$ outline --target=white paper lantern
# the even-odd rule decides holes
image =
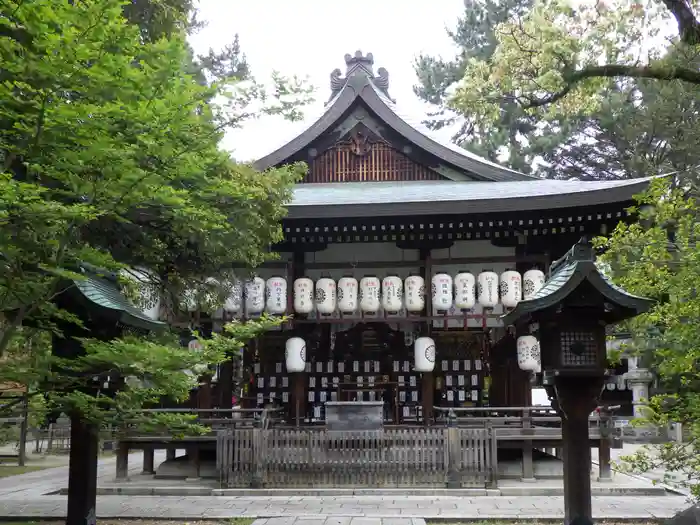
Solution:
[[[223,308],[227,314],[239,314],[242,308],[242,297],[243,287],[241,281],[235,278],[230,284],[230,288],[228,296],[225,301]]]
[[[182,304],[187,312],[195,312],[198,310],[197,293],[194,288],[189,288],[184,291],[182,297]]]
[[[336,284],[334,280],[329,278],[322,278],[317,281],[315,294],[316,300],[316,306],[317,312],[323,315],[330,315],[336,310]]]
[[[146,270],[140,270],[131,269],[127,270],[123,270],[122,274],[128,279],[135,283],[138,290],[138,296],[134,304],[150,319],[157,320],[160,315],[161,300],[158,288],[155,282],[157,282],[156,277]]]
[[[500,298],[503,305],[508,308],[514,308],[522,298],[522,278],[519,272],[508,269],[500,275],[499,290]]]
[[[532,269],[525,272],[523,276],[523,299],[526,300],[530,299],[545,285],[545,273],[538,269]]]
[[[358,308],[358,281],[353,277],[343,277],[339,279],[337,286],[337,290],[338,308],[343,315],[352,315]]]
[[[293,304],[295,312],[301,314],[308,314],[313,311],[314,285],[313,281],[309,278],[305,277],[295,279],[293,287],[294,289],[294,297]]]
[[[435,343],[433,339],[428,337],[418,337],[414,343],[414,368],[416,372],[431,372],[434,370],[436,353],[435,352]]]
[[[285,350],[285,362],[287,371],[293,373],[304,372],[306,361],[306,343],[302,338],[296,337],[292,337],[286,341]]]
[[[368,313],[374,313],[378,311],[380,306],[380,280],[374,276],[365,276],[360,281],[360,307],[363,312]]]
[[[498,295],[499,275],[490,270],[479,273],[477,286],[478,290],[478,303],[484,307],[492,308],[498,305]]]
[[[518,337],[516,345],[517,349],[517,358],[520,369],[528,371],[536,372],[541,369],[540,349],[538,340],[532,335]]]
[[[454,299],[455,307],[461,310],[468,310],[474,307],[476,303],[476,295],[475,291],[476,287],[476,280],[473,274],[466,272],[459,272],[454,279]]]
[[[245,289],[245,305],[247,314],[259,314],[264,311],[265,303],[265,282],[260,276],[256,276],[246,282]]]
[[[268,313],[275,315],[281,315],[286,312],[287,300],[287,282],[285,278],[277,276],[269,278],[266,282],[266,309]]]
[[[407,311],[414,313],[421,312],[425,306],[425,282],[422,276],[416,275],[411,275],[405,279],[405,306]]]
[[[403,303],[402,299],[403,295],[403,282],[398,276],[392,275],[384,278],[382,282],[382,307],[385,312],[392,314],[398,313],[401,309]]]
[[[447,311],[452,307],[453,301],[453,283],[450,275],[441,272],[436,274],[432,278],[432,303],[435,310],[439,313],[443,313]]]

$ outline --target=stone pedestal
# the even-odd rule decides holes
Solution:
[[[633,403],[633,414],[635,418],[639,418],[644,417],[644,410],[648,400],[649,394],[649,386],[653,378],[651,372],[645,368],[633,368],[626,373],[626,378],[630,385],[632,391]]]
[[[384,403],[380,401],[370,401],[368,402],[360,401],[338,402],[334,401],[325,403],[325,414],[327,431],[363,431],[370,430],[377,431],[383,429],[383,413]]]

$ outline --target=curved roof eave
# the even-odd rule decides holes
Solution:
[[[359,97],[382,121],[397,133],[454,168],[467,172],[476,179],[490,182],[528,180],[535,180],[539,178],[526,175],[490,162],[484,159],[473,158],[466,153],[460,153],[457,146],[452,149],[434,140],[407,122],[392,109],[393,104],[380,96],[370,79],[365,76],[351,76],[321,117],[302,133],[286,144],[264,157],[254,162],[253,166],[261,171],[280,164],[290,158],[309,145],[337,122]]]

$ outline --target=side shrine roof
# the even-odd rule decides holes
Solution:
[[[506,325],[514,323],[534,313],[551,308],[562,302],[586,280],[609,304],[606,312],[607,316],[606,321],[611,324],[645,312],[653,305],[652,300],[631,294],[614,284],[602,274],[595,263],[595,253],[590,240],[583,238],[569,250],[566,255],[552,264],[550,277],[545,284],[532,298],[520,301],[514,309],[503,316],[503,320]]]
[[[81,272],[85,278],[72,280],[75,288],[93,307],[107,312],[116,318],[122,325],[148,331],[158,331],[165,328],[165,323],[153,320],[132,304],[120,291],[117,277],[111,273],[103,272],[88,265],[82,265]]]
[[[261,171],[284,163],[305,149],[327,132],[357,104],[364,104],[382,123],[409,142],[432,155],[447,166],[469,175],[472,179],[491,182],[532,180],[535,178],[507,168],[471,153],[453,144],[436,138],[431,131],[413,119],[402,114],[389,94],[389,74],[385,68],[379,68],[375,76],[373,67],[374,61],[372,54],[363,55],[361,51],[357,51],[354,56],[349,54],[345,55],[346,73],[344,78],[338,68],[331,73],[331,97],[322,116],[305,131],[285,145],[254,163],[255,168]]]

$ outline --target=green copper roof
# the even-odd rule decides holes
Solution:
[[[518,320],[530,314],[550,308],[562,302],[586,280],[596,289],[613,308],[606,312],[606,319],[612,323],[640,314],[648,310],[653,302],[649,299],[636,296],[629,293],[614,284],[601,273],[595,263],[595,254],[590,241],[584,238],[571,248],[565,256],[552,264],[550,277],[543,287],[530,299],[521,301],[513,310],[502,317],[505,324],[513,324]]]
[[[75,286],[87,300],[97,307],[111,311],[118,317],[119,323],[125,326],[151,331],[157,331],[165,328],[165,323],[153,320],[135,306],[121,293],[116,277],[112,274],[101,274],[84,266],[81,271],[86,278],[73,280]]]

